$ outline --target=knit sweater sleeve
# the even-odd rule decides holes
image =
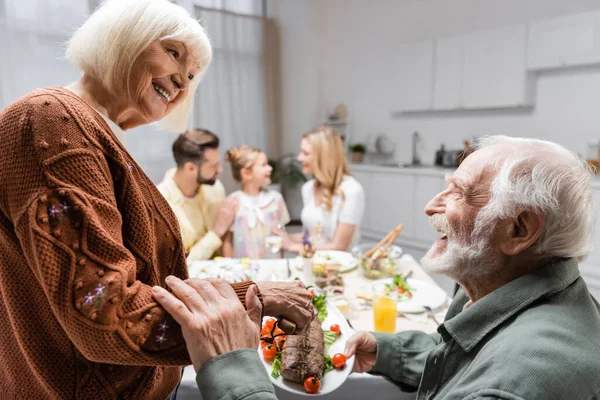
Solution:
[[[66,107],[53,97],[47,96],[53,101],[34,98],[27,112],[21,117],[19,157],[27,158],[31,179],[21,186],[13,186],[6,192],[7,204],[11,204],[10,215],[24,254],[48,301],[48,307],[72,342],[87,359],[97,362],[124,365],[185,365],[190,363],[180,329],[171,318],[152,298],[151,287],[136,279],[136,260],[124,245],[122,217],[118,209],[110,170],[101,148],[86,131],[88,127],[80,113]]]

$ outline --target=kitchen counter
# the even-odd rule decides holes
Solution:
[[[420,175],[444,177],[447,173],[451,173],[455,171],[455,168],[449,168],[430,166],[409,167],[397,166],[391,166],[371,164],[350,164],[349,166],[351,170],[365,172],[397,173],[399,174],[414,175]]]

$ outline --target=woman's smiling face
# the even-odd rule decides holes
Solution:
[[[148,123],[161,120],[186,98],[191,80],[199,73],[199,63],[192,56],[181,41],[170,40],[163,40],[152,43],[139,57],[134,64],[130,79],[130,86],[135,92],[130,94],[133,99],[142,118]]]

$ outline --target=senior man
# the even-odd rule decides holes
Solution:
[[[590,251],[595,218],[589,171],[577,156],[559,145],[546,141],[495,136],[484,139],[448,180],[449,186],[429,202],[424,210],[441,235],[421,262],[429,272],[442,273],[458,281],[461,287],[450,306],[444,322],[433,335],[415,331],[390,334],[359,332],[347,342],[346,356],[357,355],[353,370],[385,376],[406,391],[418,390],[417,399],[591,399],[600,398],[600,306],[590,293],[578,270],[578,261]]]

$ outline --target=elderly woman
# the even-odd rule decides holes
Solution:
[[[34,91],[13,103],[0,113],[0,165],[3,172],[0,178],[0,321],[0,354],[4,365],[0,380],[0,398],[121,399],[130,397],[165,400],[179,382],[183,365],[192,363],[179,326],[153,298],[152,286],[165,286],[168,274],[185,280],[188,274],[177,221],[165,200],[118,140],[127,129],[158,121],[171,130],[183,130],[199,79],[211,61],[211,48],[203,28],[182,9],[166,0],[115,0],[105,2],[75,33],[68,46],[68,59],[84,73],[79,81],[66,88],[56,87]],[[253,325],[244,328],[258,341],[257,310],[273,315],[284,315],[302,327],[312,318],[310,295],[298,282],[275,287],[270,283],[248,283],[229,286],[229,291],[251,306]],[[223,320],[211,327],[213,336],[220,335],[239,320]],[[229,363],[259,362],[245,351],[226,358]],[[234,350],[239,341],[231,340],[228,345],[207,351],[209,358]],[[222,288],[222,282],[201,282],[205,286]],[[235,316],[245,312],[238,301]],[[210,368],[205,367],[203,376],[212,377]],[[183,282],[171,277],[168,282]]]

